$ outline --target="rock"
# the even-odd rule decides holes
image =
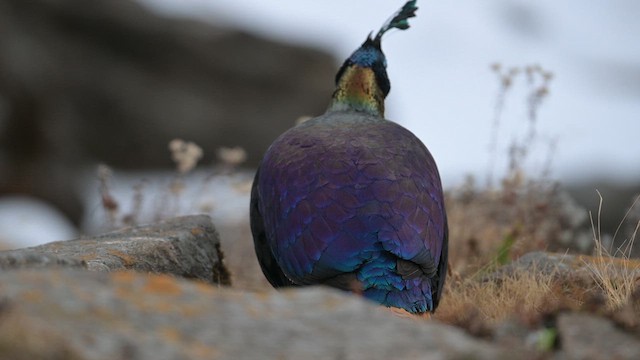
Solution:
[[[637,338],[618,329],[614,326],[610,320],[592,315],[577,313],[569,313],[558,316],[557,324],[562,352],[567,359],[583,360],[592,359],[640,359],[640,343]]]
[[[142,272],[165,273],[225,285],[230,285],[230,276],[223,262],[223,255],[221,251],[219,237],[209,217],[204,215],[175,218],[153,224],[129,228],[96,236],[64,241],[60,241],[29,248],[0,252],[0,269],[10,269],[44,267],[80,267],[95,271],[111,271],[128,269]]]
[[[507,265],[500,267],[494,274],[490,275],[498,277],[503,276],[510,276],[519,271],[523,271],[526,272],[535,270],[543,274],[550,274],[558,272],[565,272],[571,270],[570,264],[574,263],[576,256],[565,254],[550,253],[537,251],[535,252],[531,252],[524,255],[515,261]]]
[[[173,19],[160,16],[131,0],[94,0],[89,3],[79,0],[4,0],[0,7],[0,193],[23,193],[35,195],[54,203],[77,223],[82,212],[82,204],[74,190],[80,170],[98,160],[119,169],[173,167],[167,147],[170,140],[180,138],[197,143],[204,151],[204,162],[211,162],[216,149],[221,146],[241,146],[248,152],[248,165],[256,165],[269,144],[301,116],[323,113],[328,103],[333,87],[332,79],[338,67],[332,57],[318,50],[283,44],[243,32],[185,19]]]
[[[540,252],[532,252],[526,254],[510,264],[501,267],[494,272],[484,276],[483,280],[487,281],[492,280],[499,280],[504,277],[509,276],[513,276],[520,272],[535,272],[547,275],[553,275],[558,281],[566,283],[579,281],[584,285],[596,282],[599,272],[603,275],[614,278],[619,277],[640,276],[640,260],[634,259],[615,258],[604,255],[600,256],[573,255],[556,253]]]
[[[34,252],[29,249],[23,250],[13,250],[0,252],[0,270],[11,270],[25,268],[43,268],[56,267],[79,268],[87,269],[87,263],[81,259],[61,257],[51,253],[43,252]]]
[[[466,335],[458,329],[434,321],[403,319],[378,306],[359,298],[328,288],[306,288],[275,292],[242,292],[229,288],[211,286],[204,283],[162,275],[149,275],[132,272],[103,273],[66,269],[49,271],[21,270],[0,273],[3,298],[0,328],[0,358],[12,358],[16,354],[27,354],[33,358],[102,359],[320,359],[464,359],[512,359],[507,352]]]

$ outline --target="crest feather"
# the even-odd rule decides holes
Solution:
[[[412,0],[405,3],[403,7],[397,12],[395,13],[393,17],[386,22],[380,29],[373,40],[375,44],[380,44],[381,39],[384,34],[388,31],[395,28],[397,29],[404,30],[408,29],[410,27],[408,19],[416,16],[415,12],[417,11],[418,7],[416,6],[417,0]]]

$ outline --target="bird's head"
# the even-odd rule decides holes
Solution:
[[[386,58],[381,48],[382,36],[388,31],[394,28],[404,30],[409,28],[408,19],[415,16],[417,0],[411,0],[406,3],[394,16],[383,25],[374,38],[370,34],[364,42],[343,64],[336,75],[336,89],[330,109],[337,110],[350,110],[363,111],[384,116],[384,101],[390,90],[390,83],[386,70],[387,65]]]
[[[341,81],[351,80],[349,72],[354,72],[357,70],[370,73],[375,79],[376,84],[382,92],[384,97],[390,92],[390,84],[386,70],[387,65],[386,58],[382,50],[380,41],[374,41],[369,34],[365,41],[343,64],[336,75],[336,86],[340,86]]]

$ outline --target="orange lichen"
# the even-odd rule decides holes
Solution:
[[[119,298],[126,300],[133,298],[131,287],[134,282],[136,278],[136,273],[132,271],[118,271],[111,274],[112,281],[116,284],[114,291],[115,295]]]
[[[111,249],[107,251],[109,254],[117,257],[121,260],[122,260],[123,264],[125,267],[129,267],[133,266],[136,262],[136,259],[132,256],[124,252],[118,250],[112,249]]]
[[[34,303],[38,302],[42,302],[44,298],[44,294],[40,290],[36,289],[29,289],[31,290],[27,290],[22,293],[22,298],[27,302]]]
[[[195,306],[183,305],[178,309],[181,316],[181,317],[186,318],[191,318],[202,315],[203,314],[203,310],[201,306]]]
[[[268,301],[273,293],[274,292],[262,291],[258,291],[253,294],[255,298],[256,298],[261,301],[264,302]]]
[[[201,292],[208,294],[212,294],[215,290],[215,287],[210,285],[210,284],[203,281],[194,281],[194,283],[198,291]]]
[[[190,357],[197,358],[216,359],[219,355],[219,351],[215,348],[198,341],[190,343],[187,347]]]
[[[145,285],[142,290],[145,292],[152,293],[156,293],[170,295],[178,295],[182,293],[182,289],[178,282],[174,277],[166,275],[149,275],[146,280],[147,280]]]
[[[166,326],[158,329],[158,334],[164,341],[176,344],[182,345],[183,349],[185,349],[190,358],[203,358],[212,359],[218,356],[219,351],[213,347],[205,344],[199,341],[190,341],[184,337],[182,333],[175,328]]]
[[[139,274],[135,272],[131,271],[119,271],[111,273],[111,276],[114,282],[121,283],[132,283]]]
[[[84,302],[91,302],[95,298],[95,294],[92,292],[84,288],[71,286],[70,290],[76,298],[80,299]]]
[[[204,234],[205,232],[205,230],[203,228],[199,227],[195,227],[191,229],[191,234],[194,236],[200,236]]]
[[[92,252],[85,254],[81,256],[80,257],[81,260],[87,262],[93,260],[94,260],[99,257],[98,256],[95,252]]]
[[[174,328],[170,327],[166,326],[168,327],[163,327],[158,330],[158,332],[161,338],[167,342],[178,343],[182,341],[182,336],[180,332]]]

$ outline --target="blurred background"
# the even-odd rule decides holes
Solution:
[[[193,212],[210,212],[220,224],[243,224],[243,234],[228,229],[231,235],[247,240],[248,189],[255,167],[269,144],[300,117],[322,114],[333,90],[333,78],[340,63],[402,5],[403,1],[377,0],[282,0],[275,2],[251,0],[0,0],[0,239],[8,248],[58,240],[150,219]],[[576,1],[463,0],[459,1],[418,1],[420,9],[409,31],[390,33],[383,42],[392,89],[387,101],[387,117],[410,129],[426,144],[438,162],[445,189],[456,189],[471,184],[478,189],[490,189],[519,173],[560,183],[583,209],[598,211],[598,188],[604,199],[602,215],[603,229],[613,233],[640,189],[640,26],[640,3],[634,0],[608,0]],[[174,171],[178,162],[167,146],[175,138],[197,144],[197,170]]]

